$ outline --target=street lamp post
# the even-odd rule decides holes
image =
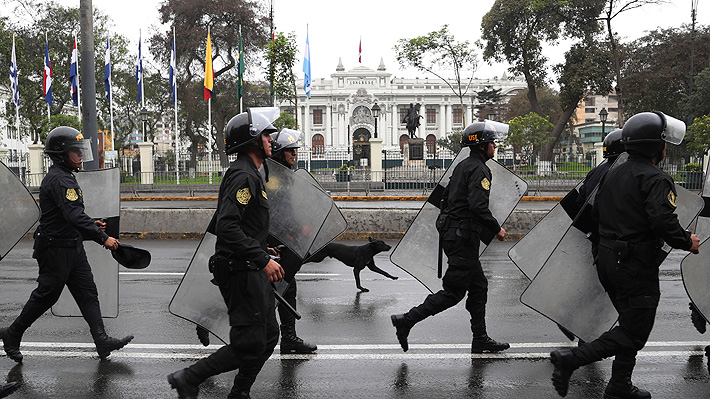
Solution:
[[[378,138],[377,130],[378,120],[379,115],[381,110],[380,106],[375,102],[371,109],[375,122],[374,138]]]
[[[602,109],[599,113],[600,120],[602,123],[602,140],[604,140],[605,136],[605,125],[608,117],[608,113],[606,109],[607,108],[602,108]]]

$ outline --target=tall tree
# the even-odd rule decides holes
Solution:
[[[443,81],[459,99],[463,115],[463,125],[466,126],[463,98],[468,92],[477,67],[477,59],[475,51],[468,41],[457,42],[453,35],[449,33],[448,25],[444,25],[440,30],[431,32],[426,35],[408,39],[399,39],[394,48],[397,60],[402,68],[413,67],[418,70],[432,74]],[[453,79],[445,77],[445,72],[453,72]]]
[[[683,113],[687,115],[710,115],[710,67],[706,67],[694,80],[694,86],[692,94],[688,94],[684,95],[681,105],[683,110]]]
[[[549,116],[550,121],[554,121],[558,120],[561,114],[559,93],[555,90],[549,87],[542,87],[537,89],[537,98],[545,116]],[[527,96],[527,88],[515,94],[506,105],[507,112],[505,120],[509,120],[519,116],[524,116],[533,111]]]
[[[511,65],[509,71],[516,75],[521,75],[525,78],[528,88],[528,99],[534,112],[544,117],[544,112],[540,106],[537,96],[537,88],[545,86],[549,80],[547,74],[547,57],[542,54],[542,43],[557,44],[561,37],[572,38],[583,38],[600,30],[596,20],[606,0],[496,0],[490,11],[482,18],[482,39],[484,43],[484,58],[501,62],[505,61]]]
[[[609,56],[605,42],[594,36],[601,30],[597,20],[606,0],[497,0],[491,10],[483,17],[482,28],[485,45],[484,57],[500,61],[506,61],[512,66],[508,69],[513,73],[525,76],[528,87],[528,100],[533,111],[541,116],[545,115],[537,97],[537,89],[547,83],[547,59],[542,53],[542,43],[555,44],[563,37],[578,40],[566,53],[564,63],[554,68],[560,88],[561,116],[554,122],[555,128],[550,134],[553,139],[545,145],[540,153],[541,161],[541,171],[545,173],[551,170],[552,150],[581,99],[590,91],[605,93],[610,92]]]
[[[274,35],[274,39],[268,42],[265,47],[266,55],[270,65],[274,68],[267,71],[267,81],[274,82],[274,93],[276,98],[282,101],[286,101],[293,107],[296,125],[298,127],[298,94],[296,84],[296,77],[293,71],[296,61],[297,48],[295,35],[293,32],[286,34],[279,32]]]
[[[639,8],[648,4],[654,4],[665,3],[668,1],[662,0],[607,0],[605,7],[600,19],[605,24],[608,41],[613,61],[616,80],[615,90],[618,100],[618,123],[619,127],[623,127],[625,118],[624,115],[624,110],[621,67],[622,63],[622,52],[620,48],[617,36],[612,27],[612,21],[623,12]]]
[[[258,58],[261,49],[268,39],[269,25],[268,17],[258,1],[248,0],[215,0],[206,2],[201,0],[164,0],[159,9],[161,24],[169,27],[150,38],[150,51],[154,58],[164,65],[168,65],[173,34],[171,27],[175,27],[178,39],[176,43],[178,82],[178,96],[182,107],[193,106],[205,109],[204,113],[191,110],[182,113],[183,121],[180,130],[184,137],[197,142],[205,141],[197,137],[204,128],[205,119],[198,118],[206,113],[206,104],[200,102],[203,93],[200,85],[204,77],[205,53],[207,30],[210,26],[215,81],[218,87],[213,94],[213,105],[217,108],[217,102],[237,103],[236,88],[227,92],[219,92],[219,87],[224,87],[219,82],[222,75],[236,68],[239,48],[239,25],[241,29],[247,76]],[[224,131],[220,130],[233,115],[222,114],[221,121],[214,120],[214,142],[218,149],[224,142]],[[226,164],[227,158],[223,151],[219,151],[221,163]],[[193,142],[193,150],[198,145]]]
[[[625,91],[625,107],[628,115],[651,110],[658,110],[681,120],[688,120],[690,109],[685,108],[680,100],[689,93],[689,85],[691,33],[687,27],[653,30],[646,35],[630,43],[626,47],[628,54],[622,72]],[[701,71],[710,66],[710,26],[696,28],[695,69]]]

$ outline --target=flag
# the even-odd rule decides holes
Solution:
[[[310,57],[309,38],[307,33],[306,47],[305,47],[303,67],[304,77],[304,90],[306,94],[309,99],[311,98],[311,72]]]
[[[44,62],[43,83],[43,93],[45,97],[45,101],[52,107],[52,75],[53,77],[48,51],[48,41],[46,41]]]
[[[361,63],[361,39],[360,37],[359,50],[359,63]]]
[[[105,89],[106,97],[109,104],[111,104],[111,82],[112,68],[110,56],[110,38],[107,38],[106,44],[105,61],[104,77]]]
[[[140,104],[142,99],[143,68],[142,66],[141,43],[141,37],[139,34],[138,52],[138,56],[136,61],[135,78],[138,88],[137,103]]]
[[[176,63],[175,40],[175,36],[173,39],[172,46],[170,63],[169,72],[169,77],[171,88],[172,103],[175,104],[176,102]]]
[[[237,84],[237,99],[241,99],[244,94],[243,89],[244,91],[244,71],[245,73],[244,56],[241,33],[240,32],[239,41],[239,52],[237,69],[238,73]]]
[[[204,90],[204,99],[206,100],[210,99],[213,91],[214,73],[212,66],[212,54],[210,34],[208,31],[206,51],[205,67]]]
[[[18,108],[19,106],[19,92],[18,73],[16,57],[15,52],[15,41],[13,35],[13,43],[11,59],[10,70],[11,91],[12,101]]]
[[[78,106],[78,54],[77,49],[76,38],[75,36],[72,51],[71,60],[69,78],[71,86],[70,94],[71,94],[72,101],[75,106]]]

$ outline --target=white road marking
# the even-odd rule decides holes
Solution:
[[[569,343],[512,343],[511,351],[500,353],[469,354],[470,344],[411,344],[409,353],[401,352],[399,345],[391,344],[319,345],[318,355],[280,355],[278,345],[270,359],[345,360],[355,360],[454,359],[520,359],[541,360],[549,358],[549,351],[533,351],[538,348],[546,348],[550,349],[575,346]],[[192,360],[207,356],[222,345],[211,345],[207,347],[189,344],[129,344],[120,351],[113,352],[110,357],[117,358]],[[63,358],[87,358],[96,357],[94,343],[38,342],[25,342],[20,346],[24,355]],[[641,350],[637,356],[651,358],[701,356],[705,355],[704,348],[707,342],[701,341],[669,341],[665,342],[648,342],[646,348],[662,348],[658,350]],[[677,351],[670,348],[684,348]],[[458,352],[447,352],[455,349]]]
[[[177,276],[182,277],[186,273],[182,272],[119,272],[119,275],[124,276]],[[333,277],[340,276],[340,274],[332,273],[298,273],[297,276],[302,277]]]

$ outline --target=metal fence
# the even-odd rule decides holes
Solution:
[[[405,191],[426,193],[434,188],[455,157],[454,153],[446,149],[425,152],[422,160],[408,160],[399,149],[383,149],[381,171],[371,168],[366,157],[359,158],[350,152],[327,149],[315,155],[310,149],[300,149],[298,167],[307,169],[324,188],[332,192],[388,192]],[[213,159],[210,174],[210,162],[206,159],[198,159],[192,164],[188,154],[184,154],[177,162],[159,156],[153,157],[153,171],[141,171],[139,156],[122,156],[115,160],[105,162],[104,167],[120,167],[122,191],[138,193],[142,191],[182,191],[193,195],[197,192],[217,192],[224,170],[218,159]],[[514,162],[511,152],[499,151],[497,161],[528,182],[528,195],[534,195],[546,192],[566,192],[573,188],[597,164],[593,154],[580,162],[564,161],[564,156],[542,168],[540,162]],[[704,181],[702,159],[688,155],[682,148],[669,147],[668,154],[661,167],[680,184],[692,190],[700,190]],[[10,167],[29,187],[37,189],[51,162],[45,155],[41,172],[28,170],[29,156],[21,162],[10,163]]]

